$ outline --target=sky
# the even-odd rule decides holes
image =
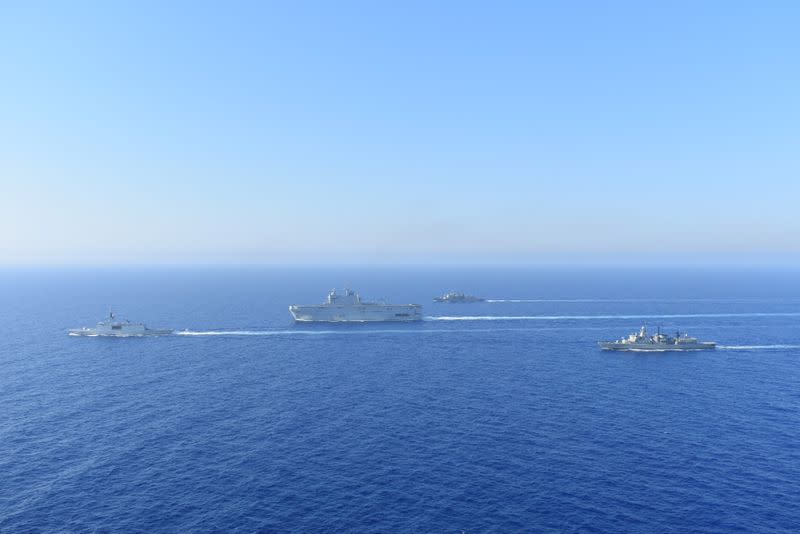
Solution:
[[[800,259],[800,2],[602,1],[486,2],[265,2],[2,2],[0,12],[0,264],[419,263],[503,263],[708,260],[743,261]]]

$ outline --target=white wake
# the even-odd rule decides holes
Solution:
[[[777,344],[773,345],[718,345],[717,348],[724,350],[781,350],[800,349],[800,345],[784,344]]]
[[[183,336],[315,336],[338,335],[364,335],[387,334],[423,334],[446,333],[497,332],[498,329],[472,329],[466,330],[442,329],[416,329],[412,328],[396,329],[344,329],[338,330],[206,330],[202,331],[188,330],[176,331],[174,335]],[[509,329],[500,329],[498,330],[511,330]]]
[[[433,321],[549,321],[572,320],[602,320],[625,319],[661,319],[684,318],[744,318],[767,317],[800,317],[800,312],[770,313],[728,313],[672,314],[643,314],[621,315],[551,315],[547,316],[539,315],[513,316],[427,316],[424,320]]]
[[[759,302],[769,302],[779,300],[798,300],[789,296],[788,298],[783,297],[779,298],[576,298],[550,299],[546,298],[534,299],[487,299],[483,302],[490,303],[681,303],[685,302],[694,303],[736,303]]]

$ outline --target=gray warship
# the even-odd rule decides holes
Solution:
[[[458,292],[449,292],[441,296],[434,297],[434,302],[445,303],[465,303],[482,302],[486,299],[479,297],[473,296]]]
[[[599,342],[600,347],[604,350],[625,351],[686,351],[707,350],[716,349],[716,342],[702,342],[684,333],[676,332],[675,336],[671,336],[663,334],[659,331],[654,335],[649,335],[644,324],[639,331],[617,341],[603,342]]]
[[[153,329],[147,328],[143,323],[133,323],[127,320],[119,319],[116,317],[113,311],[109,311],[109,315],[107,320],[98,322],[95,327],[85,327],[78,329],[73,329],[69,330],[69,336],[75,336],[98,337],[132,337],[155,336],[172,334],[174,330],[160,329]]]
[[[389,304],[381,302],[368,302],[362,301],[358,293],[348,288],[341,294],[334,289],[330,291],[324,303],[315,305],[289,305],[289,311],[296,322],[326,322],[330,323],[347,322],[405,322],[422,320],[422,306],[418,304]]]

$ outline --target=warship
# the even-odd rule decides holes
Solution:
[[[104,337],[132,337],[155,336],[172,334],[173,330],[161,329],[150,329],[141,323],[133,323],[127,320],[122,320],[117,318],[113,311],[109,311],[109,315],[107,320],[99,322],[94,328],[87,327],[69,330],[69,336]]]
[[[341,294],[334,289],[328,293],[325,303],[315,305],[289,305],[289,310],[295,321],[300,322],[383,322],[396,321],[405,322],[422,320],[422,306],[418,304],[389,304],[381,302],[363,302],[358,293],[348,288]]]
[[[600,347],[604,350],[629,351],[690,351],[715,349],[717,343],[713,342],[702,342],[684,333],[676,332],[675,336],[671,336],[663,334],[659,331],[654,335],[648,335],[647,328],[643,325],[639,331],[617,341],[605,342],[599,342]]]
[[[486,299],[479,297],[473,296],[458,292],[449,292],[441,296],[438,296],[433,299],[434,302],[445,303],[465,303],[482,302]]]

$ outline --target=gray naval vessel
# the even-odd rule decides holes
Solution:
[[[434,297],[434,302],[445,303],[465,303],[482,302],[486,299],[479,297],[473,296],[458,292],[449,292],[441,296]]]
[[[713,342],[702,342],[693,337],[677,332],[674,337],[663,334],[659,331],[654,335],[648,335],[647,328],[643,325],[639,331],[617,341],[605,342],[599,342],[600,347],[604,350],[629,351],[690,351],[715,349],[717,343]]]
[[[133,323],[127,320],[119,319],[116,317],[113,311],[109,311],[109,317],[104,321],[99,321],[95,327],[85,327],[78,329],[73,329],[69,330],[69,336],[104,337],[132,337],[155,336],[172,334],[174,330],[160,329],[150,329],[141,323]]]
[[[422,306],[418,304],[389,304],[381,302],[366,302],[361,300],[359,294],[347,288],[341,295],[335,288],[329,292],[325,302],[317,305],[290,305],[288,309],[296,322],[405,322],[422,320]]]

